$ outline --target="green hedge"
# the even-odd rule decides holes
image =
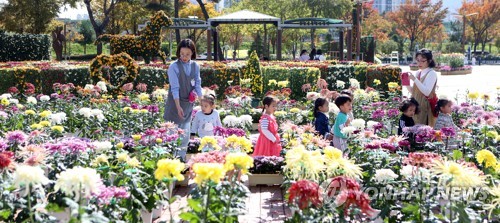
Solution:
[[[302,92],[302,85],[307,84],[315,85],[319,77],[326,79],[331,89],[336,89],[335,83],[337,79],[346,82],[346,87],[349,87],[349,79],[354,78],[358,80],[362,88],[369,87],[373,87],[373,79],[379,79],[383,84],[377,88],[387,90],[387,82],[400,82],[399,78],[400,68],[392,66],[369,65],[365,63],[359,64],[340,64],[330,65],[326,67],[300,67],[266,66],[262,67],[262,73],[264,84],[264,93],[271,89],[267,84],[269,80],[273,79],[277,81],[281,81],[288,80],[290,89],[292,90],[291,99],[300,99],[306,96],[306,92]],[[6,92],[9,87],[16,86],[21,90],[24,83],[33,83],[37,89],[46,94],[52,93],[52,85],[55,83],[72,83],[79,87],[89,83],[89,68],[85,66],[79,67],[73,66],[66,68],[57,68],[53,67],[45,68],[28,67],[0,68],[0,92]],[[219,86],[217,94],[220,98],[224,97],[223,92],[229,84],[228,82],[232,80],[232,85],[237,85],[242,74],[243,67],[233,67],[219,63],[215,65],[205,65],[201,66],[200,70],[203,86],[209,87],[215,84]],[[167,70],[169,66],[162,66],[158,67],[150,66],[142,66],[140,70],[139,75],[135,82],[147,84],[150,91],[156,86],[162,86],[168,82]],[[124,67],[118,67],[112,70],[103,68],[104,76],[109,72],[116,73],[119,75],[124,75]]]
[[[18,61],[41,60],[50,60],[50,40],[49,35],[43,34],[23,34],[7,33],[3,31],[0,31],[0,61]]]

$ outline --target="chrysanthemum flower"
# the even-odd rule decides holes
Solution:
[[[434,160],[433,166],[430,171],[439,177],[439,183],[446,186],[455,187],[478,187],[486,185],[486,177],[481,171],[476,168],[465,165],[465,164],[447,160],[443,161],[439,160]]]
[[[185,168],[185,164],[181,162],[177,159],[160,159],[157,164],[157,168],[154,173],[156,179],[160,181],[161,181],[166,178],[171,179],[175,177],[175,179],[179,181],[183,181],[184,177],[181,173]]]
[[[306,180],[299,180],[291,185],[291,186],[288,190],[289,195],[288,199],[288,203],[290,204],[294,203],[302,210],[309,207],[311,205],[315,207],[319,207],[322,203],[322,199],[320,195],[321,189],[318,184],[312,181]]]
[[[18,165],[20,166],[17,166],[15,171],[13,175],[13,185],[18,188],[23,185],[26,186],[31,185],[35,187],[39,185],[44,185],[48,183],[49,183],[49,178],[45,177],[44,172],[40,167],[36,166],[22,165]]]
[[[248,169],[252,167],[253,167],[253,158],[247,155],[246,153],[239,152],[237,153],[229,153],[226,157],[226,161],[224,166],[227,172],[228,171],[236,169],[237,169],[242,171],[242,175],[248,173]]]
[[[75,200],[79,200],[80,194],[87,198],[94,194],[100,193],[99,186],[102,181],[96,170],[91,168],[85,168],[78,166],[71,169],[64,171],[57,175],[57,180],[53,190],[60,191],[64,193],[68,196],[75,196]]]
[[[497,163],[497,160],[495,156],[491,151],[484,149],[479,151],[476,154],[476,161],[477,159],[478,163],[483,164],[484,162],[484,167],[488,168],[489,167],[495,167]]]
[[[225,170],[223,164],[217,163],[195,163],[193,166],[193,170],[196,176],[195,176],[194,180],[197,184],[201,185],[208,181],[213,181],[211,182],[219,183],[221,179],[225,176]]]

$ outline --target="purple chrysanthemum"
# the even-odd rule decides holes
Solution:
[[[28,136],[23,132],[18,130],[14,131],[11,131],[6,134],[6,139],[11,143],[15,143],[20,144],[25,142]]]

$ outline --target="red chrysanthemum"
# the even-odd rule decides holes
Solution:
[[[309,207],[309,203],[316,207],[320,206],[322,204],[322,200],[320,197],[319,186],[317,183],[307,180],[299,180],[291,185],[288,191],[289,195],[288,203],[292,203],[296,202],[300,209],[302,210]]]
[[[354,204],[359,208],[360,208],[362,212],[371,217],[373,217],[377,214],[377,210],[373,209],[370,205],[370,199],[367,194],[363,192],[360,190],[342,190],[335,200],[335,203],[339,206],[343,205],[344,207],[344,214],[348,216],[348,210],[350,206]]]
[[[334,178],[333,177],[329,185],[328,190],[328,196],[336,195],[337,194],[344,190],[360,190],[360,186],[357,181],[351,178],[344,176],[338,176]]]
[[[14,153],[9,151],[5,151],[0,153],[0,169],[3,169],[9,167],[10,163],[11,165],[12,159],[11,159],[14,155]]]

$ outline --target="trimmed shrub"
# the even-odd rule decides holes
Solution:
[[[50,40],[49,35],[43,34],[24,34],[8,33],[0,30],[0,61],[4,62],[7,61],[17,61],[50,60]]]

